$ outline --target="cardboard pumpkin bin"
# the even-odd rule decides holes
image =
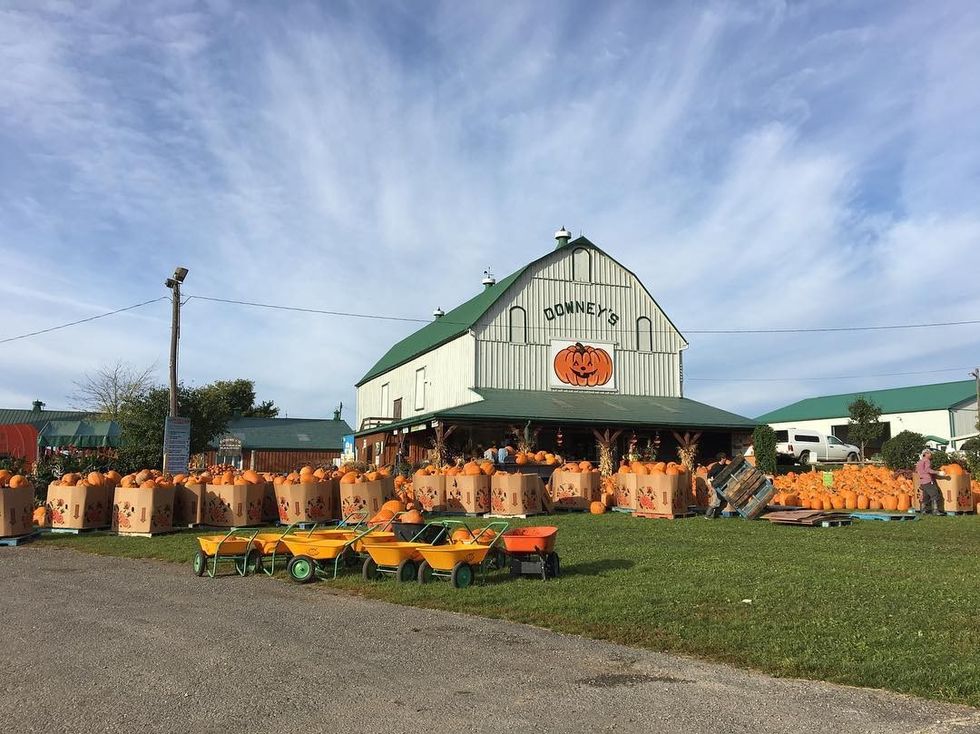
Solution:
[[[483,514],[490,510],[491,477],[484,474],[476,475],[459,475],[445,477],[446,512],[458,514]]]
[[[174,527],[189,527],[204,524],[204,509],[206,501],[206,485],[201,483],[175,484],[173,508],[173,518],[172,523]]]
[[[112,489],[104,486],[99,487],[83,484],[68,486],[52,483],[48,489],[46,502],[50,513],[52,530],[66,529],[75,530],[100,529],[109,527],[111,523],[112,501]]]
[[[975,508],[971,485],[971,478],[968,473],[951,475],[947,478],[937,478],[936,483],[943,497],[943,512],[969,513],[974,512]]]
[[[635,512],[638,483],[640,476],[632,473],[616,473],[615,496],[615,508],[624,511]]]
[[[0,487],[0,537],[17,537],[33,533],[33,509],[34,493],[32,485],[18,488]]]
[[[390,477],[382,477],[373,481],[364,481],[353,484],[339,484],[340,516],[346,517],[356,512],[366,512],[371,516],[378,512],[384,503],[395,498],[394,478]]]
[[[175,494],[175,488],[154,487],[150,488],[135,487],[131,488],[117,487],[114,492],[114,498],[112,514],[112,529],[120,535],[150,536],[154,534],[171,531],[173,527],[173,510]]]
[[[432,475],[421,473],[415,473],[412,483],[414,494],[414,501],[426,512],[442,512],[447,510],[447,479],[452,479],[440,474]]]
[[[600,483],[600,475],[598,471],[573,472],[558,470],[551,475],[551,496],[557,509],[588,510],[591,502],[598,498]]]
[[[687,473],[669,474],[662,472],[638,477],[635,516],[653,518],[673,518],[688,515],[688,499],[690,491],[690,481]]]
[[[274,487],[278,521],[283,524],[323,522],[337,517],[339,501],[339,486],[336,479],[315,482],[294,484],[279,484]]]
[[[239,527],[262,524],[262,507],[265,490],[264,483],[258,484],[237,484],[207,485],[205,498],[204,521],[206,525],[221,527]]]
[[[543,508],[542,504],[543,484],[539,476],[524,474],[506,474],[498,473],[491,476],[491,512],[495,515],[515,516],[537,514],[541,513]]]

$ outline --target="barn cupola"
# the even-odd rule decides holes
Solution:
[[[556,231],[554,236],[556,240],[556,250],[566,246],[569,242],[572,234],[562,226],[558,231]]]

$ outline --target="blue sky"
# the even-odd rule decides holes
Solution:
[[[560,224],[586,235],[638,274],[681,330],[906,323],[980,318],[980,84],[980,5],[974,2],[512,3],[19,2],[5,1],[0,14],[0,339],[167,294],[161,283],[178,263],[190,268],[186,293],[299,306],[426,318],[437,304],[447,309],[475,294],[488,264],[501,277],[553,247],[552,233]],[[800,336],[691,336],[685,360],[688,396],[750,415],[809,395],[958,379],[980,360],[980,327],[966,326],[921,331]],[[181,376],[191,384],[246,375],[293,416],[325,416],[342,399],[353,417],[353,384],[410,325],[275,312],[193,300],[184,309]],[[166,373],[170,306],[164,303],[0,347],[0,406],[26,408],[35,397],[62,408],[78,375],[116,357]],[[731,378],[789,378],[770,382]]]

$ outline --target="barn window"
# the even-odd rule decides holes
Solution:
[[[525,309],[519,306],[515,306],[510,309],[509,314],[509,341],[513,343],[527,343],[527,318]]]
[[[426,385],[425,374],[425,368],[416,369],[415,378],[415,410],[423,410],[425,406],[425,389]]]
[[[581,282],[592,282],[591,261],[591,254],[586,248],[578,248],[573,251],[573,280]]]
[[[637,333],[637,350],[644,352],[650,352],[653,350],[652,339],[652,323],[650,319],[644,316],[642,316],[637,319],[636,325]]]
[[[389,395],[389,383],[386,383],[381,386],[381,393],[380,416],[384,417],[388,417]]]

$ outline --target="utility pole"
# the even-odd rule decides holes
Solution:
[[[976,389],[978,405],[978,419],[975,428],[980,432],[980,367],[979,367],[970,373],[976,380]]]
[[[177,387],[178,383],[178,347],[180,327],[180,287],[188,273],[188,268],[178,267],[175,271],[173,277],[166,280],[165,285],[172,290],[172,318],[170,360],[170,401],[169,416],[178,417]]]

